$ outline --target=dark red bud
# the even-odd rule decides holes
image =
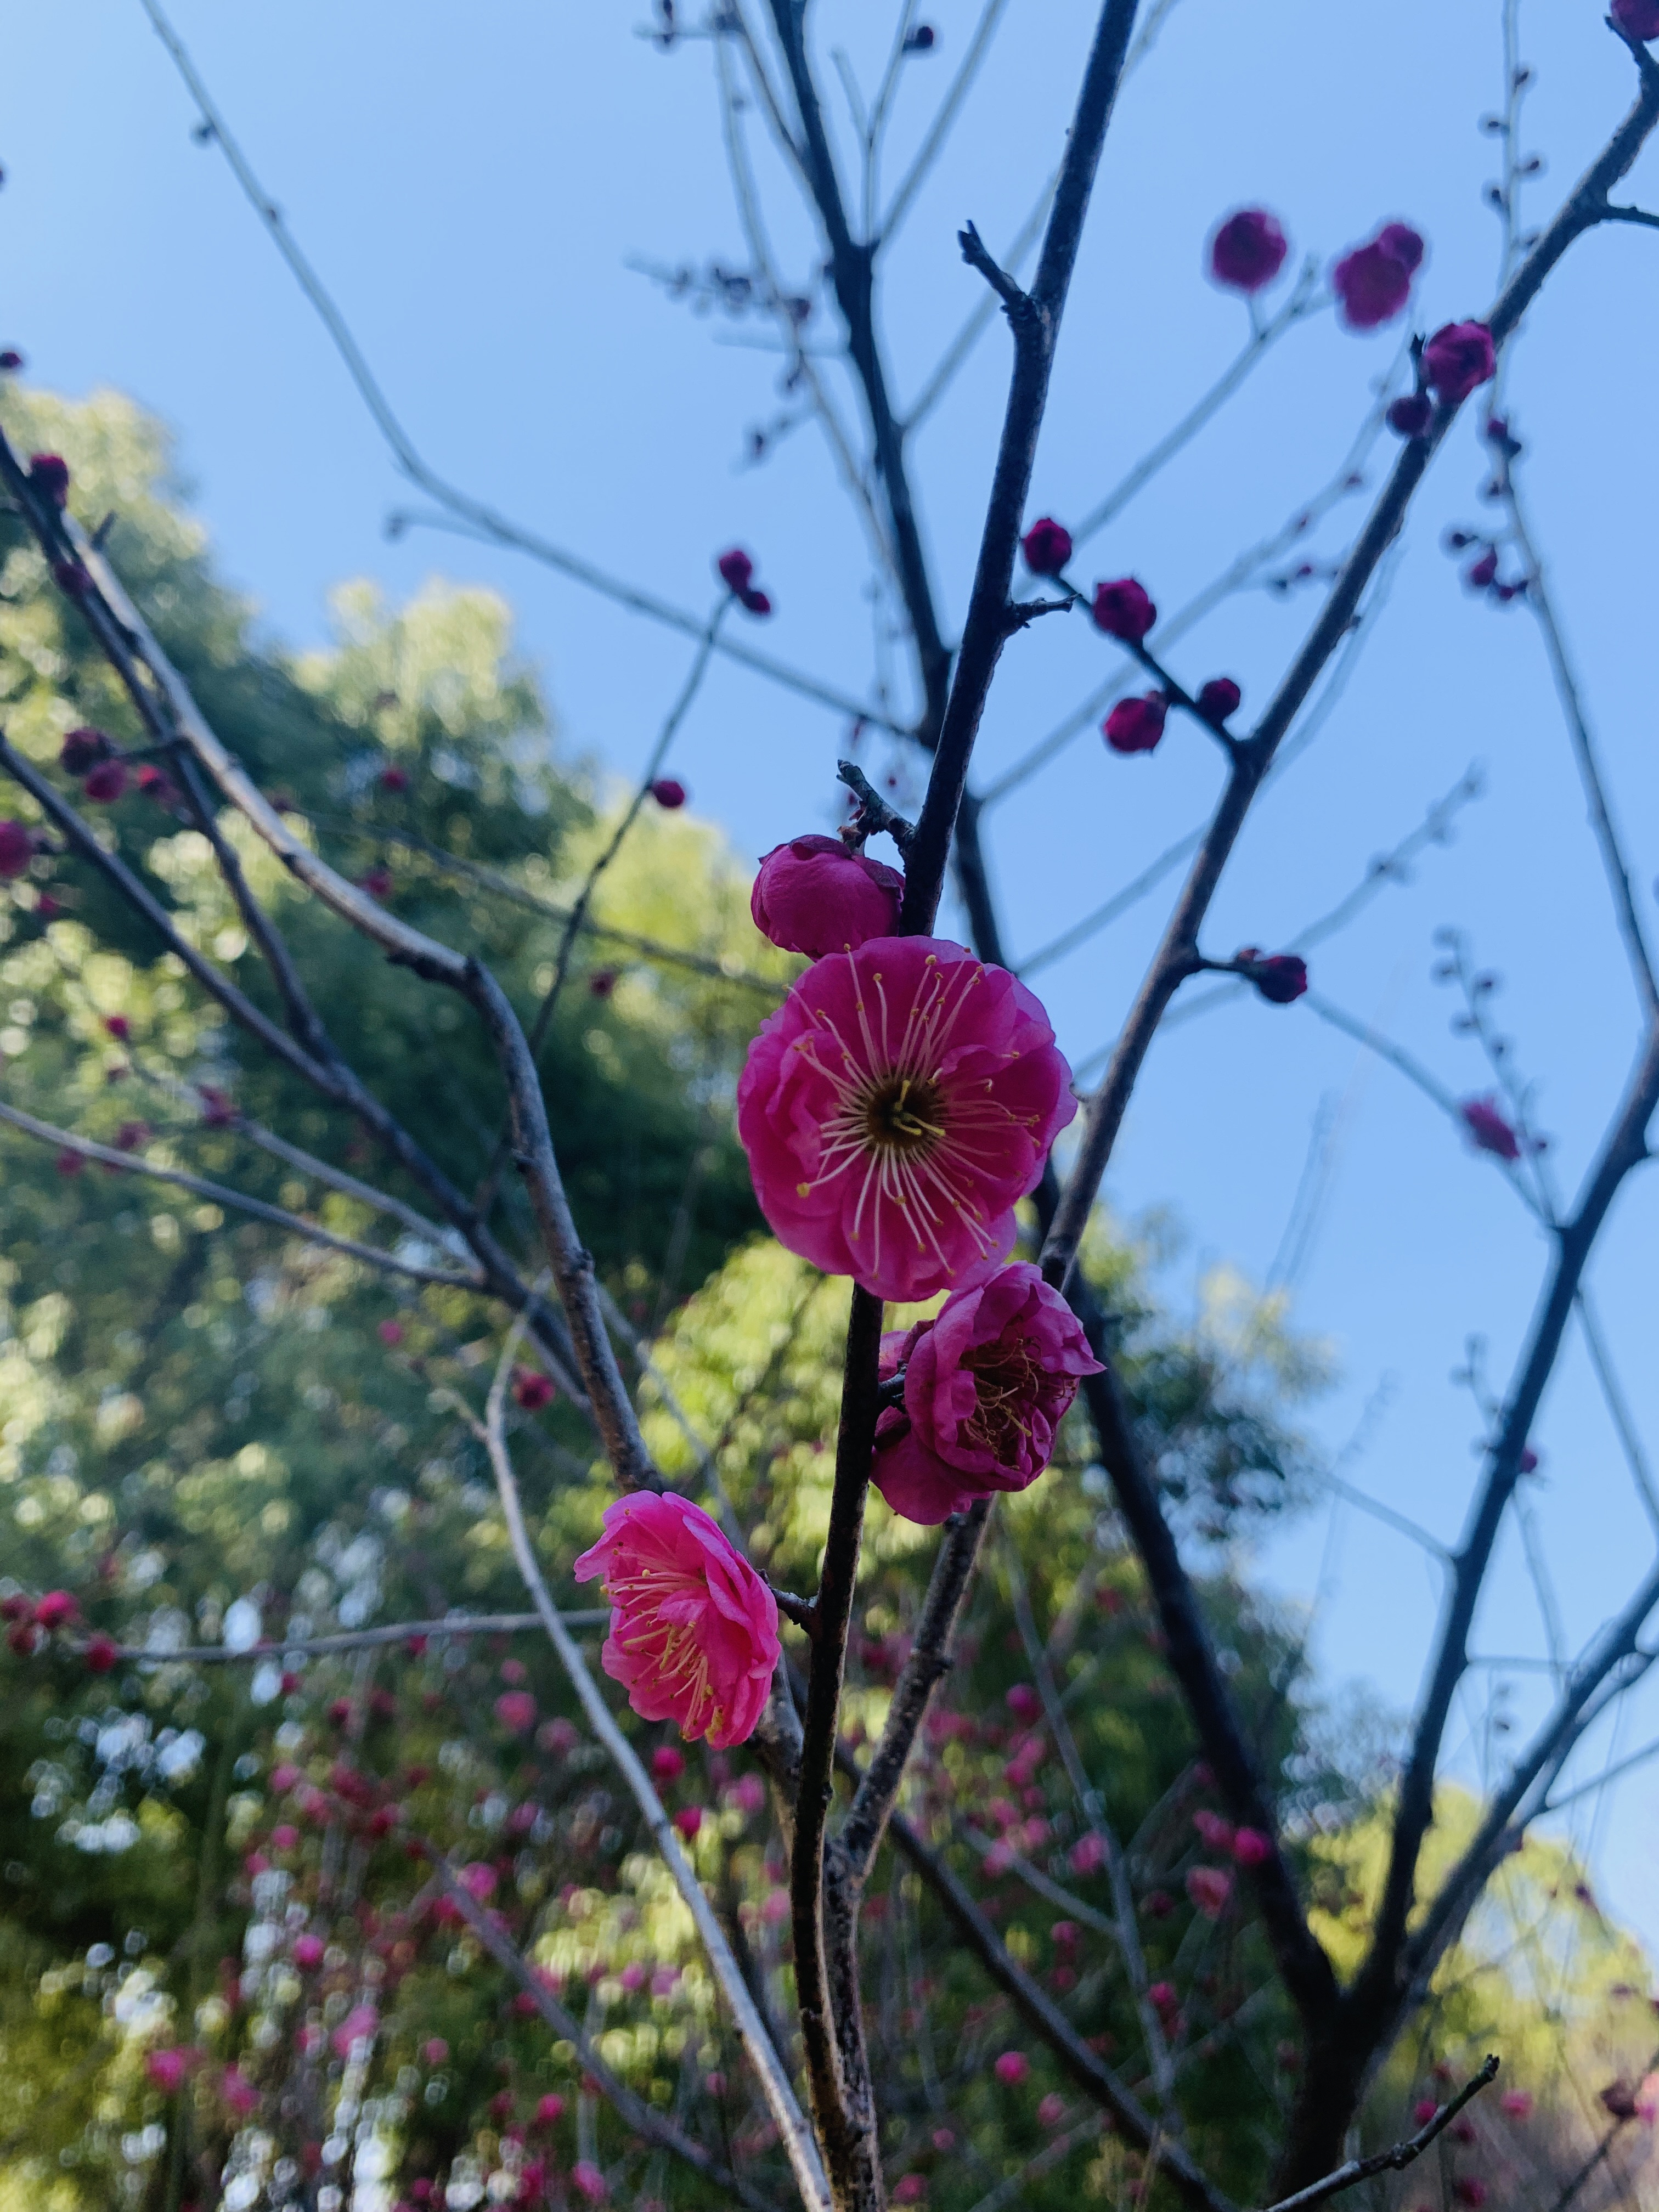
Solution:
[[[29,474],[32,483],[61,508],[66,505],[70,480],[68,464],[56,453],[38,453],[30,457]]]
[[[686,803],[688,793],[683,783],[674,778],[659,778],[649,786],[650,793],[659,805],[668,811],[677,810]]]
[[[1424,435],[1431,426],[1433,416],[1433,403],[1427,392],[1418,392],[1395,400],[1387,410],[1386,419],[1390,428],[1403,438],[1416,438]]]
[[[1200,713],[1213,722],[1223,723],[1237,710],[1242,701],[1242,691],[1237,684],[1228,677],[1208,680],[1198,694],[1197,702]]]
[[[733,593],[740,594],[751,582],[754,563],[750,556],[741,549],[734,547],[719,556],[715,565],[720,578]]]
[[[1073,543],[1070,533],[1060,523],[1046,516],[1036,521],[1022,539],[1022,549],[1026,566],[1035,575],[1057,576],[1064,570],[1073,556]]]

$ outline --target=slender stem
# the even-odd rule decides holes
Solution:
[[[1310,2212],[1310,2209],[1380,2173],[1404,2170],[1423,2154],[1470,2101],[1495,2080],[1500,2067],[1497,2056],[1488,2056],[1480,2071],[1412,2137],[1366,2158],[1354,2160],[1273,2205],[1269,2212]]]
[[[416,1638],[431,1639],[524,1632],[540,1626],[538,1613],[454,1615],[380,1625],[377,1627],[301,1639],[264,1638],[242,1650],[214,1644],[165,1649],[145,1645],[115,1645],[113,1656],[119,1661],[156,1665],[191,1664],[257,1664],[271,1658],[329,1656],[349,1651],[404,1643]],[[610,1619],[609,1609],[566,1610],[561,1616],[568,1628],[588,1628],[605,1626]],[[69,1647],[84,1656],[85,1644]]]
[[[796,1800],[790,1886],[798,2004],[813,2115],[838,2203],[854,2200],[857,2195],[862,2149],[848,2121],[847,2094],[826,1966],[823,1891],[827,1820],[831,1797],[839,1712],[878,1411],[875,1383],[883,1318],[883,1301],[856,1287],[852,1293],[830,1516],[816,1605],[818,1631],[812,1643]]]
[[[484,1422],[468,1421],[489,1454],[515,1562],[528,1593],[595,1735],[621,1772],[692,1917],[713,1974],[725,1996],[781,2139],[807,2212],[829,2212],[830,2200],[812,2140],[788,2079],[718,1921],[647,1773],[605,1701],[577,1644],[554,1606],[526,1528],[505,1434],[506,1393],[518,1335],[517,1323],[506,1338],[488,1399]]]

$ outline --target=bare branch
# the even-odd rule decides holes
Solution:
[[[129,1153],[76,1135],[0,1101],[0,1121],[42,1142],[111,1170],[178,1188],[207,1201],[247,1214],[307,1242],[382,1270],[423,1284],[476,1290],[484,1288],[482,1273],[465,1273],[428,1267],[337,1234],[280,1207],[186,1172],[149,1163]]]
[[[870,835],[884,833],[890,836],[903,856],[908,856],[915,834],[914,824],[890,807],[872,787],[861,770],[854,763],[843,760],[837,764],[837,780],[846,786],[858,800],[858,811],[849,827],[860,840]]]
[[[1310,2212],[1310,2209],[1382,2172],[1403,2171],[1423,2154],[1464,2107],[1495,2079],[1500,2068],[1497,2055],[1489,2055],[1479,2072],[1449,2101],[1437,2108],[1434,2115],[1413,2136],[1366,2158],[1351,2160],[1337,2170],[1273,2205],[1269,2212]]]
[[[257,1664],[268,1659],[325,1656],[423,1639],[440,1642],[448,1638],[520,1633],[541,1627],[540,1615],[531,1613],[458,1614],[383,1625],[371,1628],[299,1639],[263,1638],[251,1645],[235,1650],[220,1644],[176,1647],[116,1644],[112,1655],[115,1660],[150,1665],[198,1664]],[[560,1616],[568,1628],[592,1628],[608,1624],[609,1608],[563,1612]],[[68,1647],[84,1658],[88,1647],[83,1643]]]

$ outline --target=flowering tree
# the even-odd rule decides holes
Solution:
[[[1225,677],[1188,685],[1146,585],[1073,576],[1098,514],[1071,526],[1026,510],[1062,319],[1138,1],[1104,0],[1063,148],[1033,229],[1034,273],[1003,267],[969,223],[965,258],[1012,351],[984,525],[954,646],[931,573],[877,309],[878,247],[913,191],[855,216],[818,61],[798,0],[722,6],[694,34],[659,8],[659,40],[707,40],[731,126],[744,98],[774,133],[819,232],[858,438],[821,381],[801,301],[770,270],[740,133],[732,131],[753,272],[808,404],[825,424],[902,614],[917,701],[913,717],[852,702],[927,762],[913,821],[852,761],[840,836],[800,835],[763,860],[753,890],[750,981],[780,1001],[742,1052],[734,1127],[774,1247],[725,1288],[738,1311],[783,1288],[783,1363],[819,1309],[821,1277],[850,1285],[843,1331],[822,1321],[803,1401],[840,1347],[823,1512],[791,1523],[803,1491],[770,1467],[730,1485],[728,1453],[757,1382],[737,1389],[711,1442],[617,1298],[574,1197],[558,1087],[541,1054],[596,932],[605,881],[653,817],[684,805],[667,748],[713,657],[823,692],[736,630],[772,605],[753,559],[719,556],[720,599],[705,623],[613,583],[438,477],[404,434],[164,20],[146,3],[261,217],[327,320],[400,465],[452,515],[696,635],[696,658],[632,802],[595,842],[557,922],[553,958],[513,973],[520,950],[404,891],[383,855],[356,876],[325,858],[322,799],[238,754],[60,454],[0,444],[23,582],[55,593],[53,620],[102,664],[104,712],[42,714],[33,744],[0,740],[19,813],[0,825],[0,870],[30,939],[62,958],[145,939],[248,1056],[247,1087],[268,1085],[268,1119],[222,1083],[189,1086],[210,1131],[233,1130],[303,1179],[283,1203],[177,1164],[127,1117],[100,1138],[6,1101],[0,1117],[72,1177],[94,1162],[416,1287],[431,1316],[406,1353],[493,1488],[527,1612],[457,1617],[441,1576],[418,1613],[366,1628],[222,1620],[223,1642],[128,1642],[83,1632],[101,1598],[57,1589],[8,1597],[19,1661],[205,1671],[230,1656],[264,1669],[263,1705],[290,1701],[264,1766],[225,1747],[208,1826],[246,1845],[242,1967],[192,1990],[214,2033],[242,2006],[246,2046],[190,2102],[206,2062],[195,2044],[150,2041],[149,2088],[168,2103],[137,2192],[173,2206],[211,2185],[228,2207],[606,2195],[594,2109],[606,2100],[644,2160],[641,2201],[665,2193],[670,2160],[714,2200],[769,2203],[787,2178],[809,2207],[870,2208],[926,2194],[926,2151],[885,2071],[912,2033],[933,2066],[914,2001],[897,2026],[880,2019],[892,1947],[867,1933],[872,1907],[905,1942],[896,1854],[927,1897],[936,1942],[990,1980],[1021,2030],[975,2050],[980,2090],[1018,2094],[1031,2047],[1081,2111],[1054,2090],[1048,2141],[986,2205],[1111,2130],[1125,2160],[1099,2187],[1140,2197],[1154,2188],[1216,2212],[1247,2187],[1312,2204],[1379,2171],[1402,2169],[1449,2130],[1494,2072],[1422,2100],[1415,2135],[1343,2163],[1348,2133],[1589,1726],[1650,1664],[1659,1572],[1620,1595],[1555,1705],[1486,1796],[1455,1811],[1436,1782],[1499,1531],[1534,1462],[1529,1437],[1620,1187],[1659,1104],[1659,999],[1648,938],[1511,476],[1519,447],[1492,396],[1508,349],[1556,266],[1589,231],[1656,218],[1612,198],[1659,119],[1649,0],[1614,0],[1634,96],[1579,184],[1531,238],[1515,220],[1522,82],[1511,69],[1503,283],[1480,313],[1412,338],[1380,422],[1397,442],[1369,512],[1325,582],[1304,643],[1248,731]],[[1361,1947],[1334,1939],[1323,1855],[1286,1789],[1284,1748],[1242,1686],[1274,1668],[1271,1627],[1219,1620],[1179,1542],[1120,1271],[1091,1246],[1103,1179],[1152,1042],[1184,988],[1206,973],[1234,979],[1275,1006],[1307,994],[1304,952],[1247,946],[1226,957],[1202,936],[1219,881],[1274,766],[1364,618],[1382,564],[1439,447],[1471,404],[1506,523],[1472,550],[1468,575],[1494,599],[1527,600],[1544,625],[1637,991],[1642,1042],[1577,1200],[1558,1200],[1522,1094],[1442,1100],[1546,1226],[1549,1255],[1535,1319],[1489,1432],[1399,1783],[1377,1817],[1375,1887]],[[1039,999],[1010,972],[970,782],[973,747],[1010,640],[1073,609],[1116,648],[1103,732],[1115,754],[1154,754],[1178,726],[1201,734],[1222,764],[1212,812],[1098,1082],[1075,1087]],[[547,2089],[526,2114],[511,2082],[489,2159],[449,2139],[404,2175],[401,2148],[451,2056],[435,2022],[410,2061],[383,2078],[392,1991],[442,2010],[420,1945],[500,1970],[514,2031],[562,2053],[574,2160],[555,2157],[566,2095]],[[522,1663],[465,1729],[478,1824],[522,1847],[459,1863],[471,1814],[422,1814],[418,1724],[363,1662],[330,1705],[325,1757],[301,1662],[544,1634],[569,1711],[545,1721]],[[318,1012],[345,932],[388,963],[410,1001],[465,1010],[506,1110],[469,1190],[405,1065],[368,1081],[356,1052]],[[1142,1595],[1191,1731],[1126,1849],[1075,1693],[1084,1601],[1107,1616]],[[1182,2069],[1200,2045],[1228,2041],[1234,1993],[1200,2037],[1186,2016],[1200,1989],[1154,1970],[1177,1915],[1195,1951],[1220,1929],[1285,2034],[1283,2116],[1246,2143],[1238,2106],[1188,2115]],[[558,1501],[527,1516],[516,1440],[556,1402],[602,1455],[614,1493],[598,1527]],[[726,2065],[702,2069],[719,2132],[690,2124],[702,2043],[682,2020],[683,2094],[658,2072],[661,2024],[604,2029],[598,1990],[685,2004],[727,2034],[752,2093],[733,2130]],[[1274,320],[1261,319],[1289,253],[1267,210],[1227,216],[1210,242],[1216,283],[1243,295],[1254,360],[1317,285],[1300,281]],[[1340,257],[1328,293],[1354,330],[1401,323],[1425,240],[1394,220]],[[614,1831],[640,1844],[628,1921],[605,1917],[574,1883],[547,1922],[535,1851]],[[411,766],[392,747],[349,834],[511,896],[514,879],[401,825]],[[1062,1912],[1045,1974],[961,1871],[962,1847]],[[1021,1680],[980,1680],[982,1642],[966,1632],[999,1501],[1012,1534],[997,1559]],[[1058,1559],[1087,1468],[1109,1485],[1125,1540],[1109,1566]],[[882,90],[855,110],[871,177],[896,72],[933,46],[902,9]],[[224,927],[216,935],[167,878],[161,821],[193,839]],[[925,1587],[866,1534],[872,1486],[903,1531],[937,1529]],[[673,1802],[700,1753],[733,1844],[764,1820],[743,1876],[703,1806]],[[598,1583],[609,1627],[597,1667],[553,1583]],[[1001,11],[992,0],[919,161],[925,169]],[[720,982],[722,962],[641,936],[631,949]],[[653,1253],[660,1320],[692,1219]],[[1613,2135],[1652,2106],[1632,2079],[1603,2100]],[[936,933],[952,866],[971,948]],[[1481,981],[1455,945],[1448,965],[1482,1025]],[[720,1114],[721,1043],[706,1037],[707,1114]],[[357,701],[356,728],[402,704],[396,689]],[[327,1220],[301,1210],[310,1183],[349,1208]],[[387,1316],[380,1341],[400,1358],[415,1323]],[[1005,1686],[1004,1712],[974,1711],[974,1687]],[[926,2133],[943,2161],[956,2146],[944,2117]],[[1456,2177],[1460,2202],[1482,2201],[1476,2175]]]

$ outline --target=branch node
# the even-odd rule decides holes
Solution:
[[[861,770],[853,763],[843,760],[837,765],[837,777],[853,793],[859,805],[856,813],[841,834],[856,848],[871,835],[884,833],[890,836],[907,860],[915,833],[915,825],[889,805],[872,787]]]
[[[1012,323],[1018,329],[1030,325],[1035,319],[1036,312],[1034,301],[1000,266],[987,250],[974,223],[970,220],[957,234],[963,261],[980,272],[1000,299]]]
[[[773,1586],[773,1595],[780,1612],[802,1630],[816,1644],[822,1632],[822,1623],[816,1599],[808,1599]]]

